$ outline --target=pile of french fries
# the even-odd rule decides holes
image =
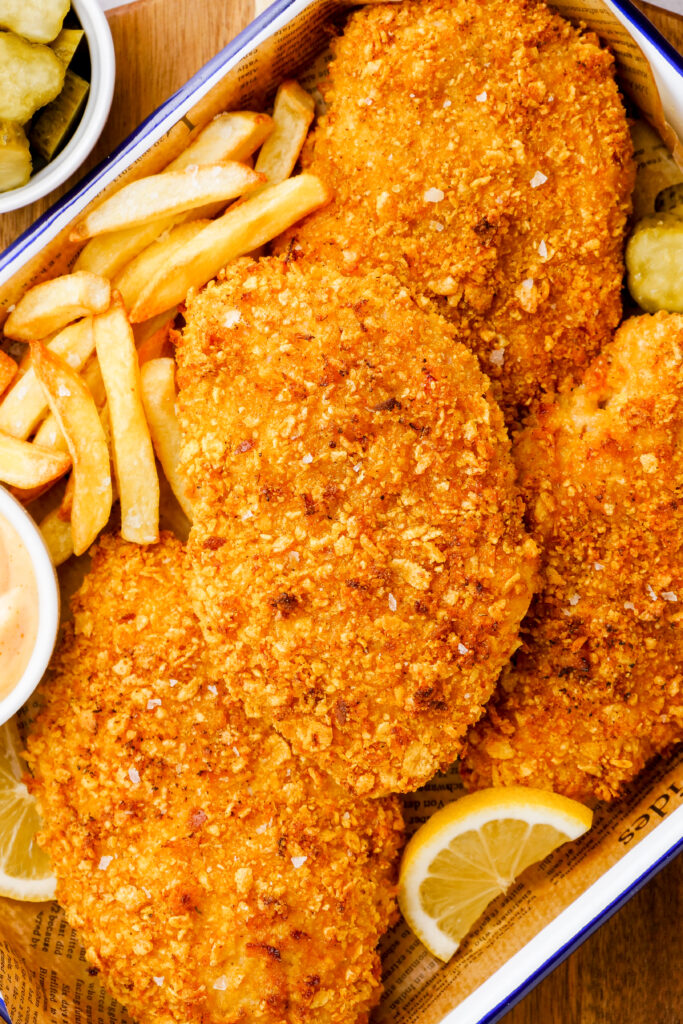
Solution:
[[[155,543],[159,530],[159,481],[154,455],[188,519],[192,517],[191,503],[178,469],[181,440],[175,408],[174,318],[191,289],[203,288],[230,260],[256,251],[300,219],[329,201],[330,193],[317,177],[304,173],[291,177],[314,115],[314,100],[293,80],[279,87],[272,115],[241,111],[218,114],[162,172],[127,184],[74,224],[71,239],[84,243],[71,273],[38,284],[23,295],[4,323],[4,338],[28,344],[20,365],[0,348],[0,480],[27,504],[69,474],[61,502],[42,519],[41,529],[55,565],[86,551],[109,520],[114,500],[120,503],[122,537],[141,544]]]

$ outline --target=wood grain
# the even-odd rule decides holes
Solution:
[[[683,858],[679,858],[654,879],[521,1002],[503,1017],[506,1024],[683,1024],[683,977],[679,965],[683,945],[681,923],[683,912]],[[134,127],[247,24],[252,15],[252,0],[144,0],[112,12],[110,18],[117,56],[117,85],[111,116],[90,165],[107,156]],[[0,248],[4,247],[36,218],[56,195],[28,209],[0,217]],[[683,51],[683,18],[667,14],[644,2],[639,5]]]

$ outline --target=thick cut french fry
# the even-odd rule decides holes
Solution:
[[[57,567],[67,561],[74,553],[72,532],[70,520],[62,518],[62,504],[53,509],[40,521],[39,526],[54,566]],[[114,505],[118,500],[118,495],[114,484],[112,498]]]
[[[168,324],[172,324],[174,319],[178,311],[176,306],[171,309],[163,312],[143,323],[133,325],[133,330],[136,346],[139,350],[143,343],[160,329]]]
[[[244,111],[234,111],[217,115],[196,137],[179,156],[168,165],[165,171],[176,171],[192,166],[199,166],[227,160],[243,161],[249,158],[264,142],[273,130],[273,119],[267,114]]]
[[[173,320],[169,320],[137,346],[138,360],[140,367],[149,361],[164,357],[170,357],[173,353],[173,345],[170,339],[170,330]]]
[[[45,449],[29,442],[17,439],[5,434],[0,434],[0,481],[11,486],[27,490],[35,488],[40,488],[57,480],[67,472],[71,464],[71,459],[65,454]]]
[[[231,161],[198,167],[192,166],[179,171],[165,172],[140,179],[125,186],[78,222],[70,236],[72,241],[81,241],[103,233],[127,228],[161,218],[171,217],[210,203],[229,200],[252,190],[265,180],[260,174],[243,164]]]
[[[56,567],[64,563],[74,552],[71,525],[69,521],[64,521],[60,516],[59,506],[47,514],[38,525],[50,555],[53,565]]]
[[[146,362],[141,369],[141,381],[143,402],[156,454],[171,488],[188,519],[192,520],[192,505],[187,495],[185,482],[178,471],[178,466],[182,441],[180,429],[175,410],[176,394],[175,381],[175,361],[171,358],[159,358]]]
[[[89,240],[80,253],[74,265],[74,271],[86,271],[105,276],[111,279],[132,259],[162,234],[176,223],[176,218],[170,217],[153,221],[147,224],[98,236]]]
[[[35,376],[34,370],[30,366],[16,382],[0,405],[0,430],[20,439],[26,439],[35,429],[45,415],[48,409],[48,404],[43,391]]]
[[[25,293],[7,319],[3,327],[6,337],[23,341],[40,340],[75,320],[92,313],[100,313],[108,308],[110,300],[110,282],[106,278],[86,272],[77,272],[48,280],[35,286]]]
[[[29,361],[25,372],[15,383],[0,404],[0,430],[20,439],[24,439],[30,436],[47,413],[48,409],[47,397]],[[81,368],[92,354],[95,346],[91,317],[87,317],[64,329],[46,344],[51,352],[64,359],[72,369],[77,370]]]
[[[100,414],[106,403],[106,393],[101,371],[97,357],[95,355],[86,365],[83,370],[81,375],[83,380],[93,397],[96,406]]]
[[[57,356],[40,343],[32,343],[32,361],[37,376],[45,390],[51,409],[67,442],[73,465],[73,497],[71,511],[71,528],[75,555],[82,554],[90,545],[107,522],[111,511],[112,491],[109,451],[105,435],[94,400],[86,385],[76,372]]]
[[[16,375],[18,370],[18,366],[15,360],[4,351],[0,349],[0,396],[5,392]]]
[[[159,500],[159,486],[152,444],[142,404],[139,367],[132,331],[119,296],[115,292],[115,299],[109,311],[96,318],[94,326],[97,353],[106,391],[111,425],[113,456],[117,484],[121,505],[121,531],[124,539],[139,543],[152,543],[158,540]]]
[[[122,296],[126,309],[131,309],[149,279],[163,269],[177,252],[211,222],[207,220],[193,220],[176,226],[154,242],[133,259],[113,280],[112,285]]]
[[[205,127],[180,155],[166,167],[162,173],[181,170],[187,167],[230,160],[243,161],[256,151],[272,130],[272,119],[264,114],[237,111],[219,115]],[[132,259],[165,231],[186,217],[193,216],[212,217],[225,206],[221,203],[209,208],[151,222],[145,225],[96,237],[87,243],[77,258],[74,269],[88,271],[112,278]]]
[[[33,439],[34,443],[39,445],[59,451],[68,452],[68,446],[60,427],[53,414],[49,413],[40,426]],[[106,397],[99,364],[95,356],[86,365],[81,374],[82,378],[92,395],[96,405],[99,411],[105,405]]]
[[[53,414],[50,412],[40,426],[33,439],[34,443],[42,447],[48,448],[57,451],[68,452],[68,446],[57,421]]]
[[[304,143],[315,112],[314,99],[295,80],[289,80],[282,83],[277,91],[273,113],[274,129],[260,150],[255,169],[264,175],[270,184],[274,184],[284,180],[291,175]]]
[[[313,174],[301,174],[277,184],[269,186],[257,195],[236,206],[205,228],[178,252],[168,264],[148,282],[131,312],[132,322],[141,322],[184,300],[190,288],[202,287],[217,274],[220,269],[233,259],[245,254],[270,241],[300,219],[330,201],[332,192]]]
[[[73,508],[73,501],[75,486],[75,477],[73,471],[67,479],[66,485],[58,513],[60,518],[66,522],[70,522]]]

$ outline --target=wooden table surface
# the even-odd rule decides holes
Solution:
[[[679,969],[683,945],[683,856],[657,875],[619,912],[504,1017],[504,1024],[681,1024],[683,1020],[683,972]],[[110,119],[89,166],[110,153],[127,133],[253,18],[253,0],[142,0],[109,13],[117,56],[117,83]],[[0,216],[0,250],[30,224],[50,202],[45,201],[23,211]],[[642,2],[642,6],[683,50],[683,20]]]

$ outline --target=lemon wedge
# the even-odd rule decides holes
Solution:
[[[21,780],[25,765],[20,756],[22,745],[16,724],[12,719],[0,728],[0,896],[25,901],[42,901],[54,898],[55,882],[47,855],[37,844],[35,837],[41,823],[35,801]]]
[[[516,877],[530,865],[541,860],[565,842],[576,839],[591,827],[592,811],[580,803],[548,791],[519,787],[487,789],[464,796],[436,812],[414,835],[404,851],[399,878],[399,905],[408,925],[433,955],[447,962],[490,901],[506,890]]]

